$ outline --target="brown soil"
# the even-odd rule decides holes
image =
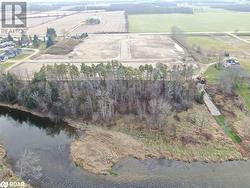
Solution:
[[[235,94],[229,95],[223,94],[222,90],[214,86],[208,86],[207,89],[215,104],[220,110],[224,116],[225,116],[231,120],[234,121],[237,116],[238,111],[245,112],[247,111],[247,109],[242,100],[239,96]]]
[[[48,49],[46,53],[48,54],[57,55],[64,55],[69,53],[74,50],[75,46],[76,46],[82,41],[78,40],[69,38],[70,39],[64,39],[58,42],[54,45],[49,48]]]

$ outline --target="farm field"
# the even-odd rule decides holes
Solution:
[[[231,56],[235,56],[240,57],[250,56],[250,45],[232,37],[227,35],[221,36],[215,36],[209,35],[211,36],[188,36],[187,38],[187,42],[191,47],[195,45],[200,47],[202,52],[204,53],[215,54],[222,54],[226,52],[230,53]]]
[[[72,36],[73,35],[80,35],[83,33],[110,33],[114,32],[116,33],[123,32],[127,32],[127,26],[125,16],[125,11],[104,12],[106,11],[84,11],[80,12],[72,11],[50,11],[48,12],[37,13],[27,14],[27,30],[28,28],[27,34],[32,35],[45,36],[46,34],[47,28],[54,28],[56,31],[58,36],[68,35]],[[101,23],[97,25],[87,25],[85,21],[92,17],[96,17],[100,19]],[[19,36],[21,33],[16,33],[12,36]],[[1,25],[0,28],[1,30]]]
[[[125,15],[123,11],[118,11],[120,12],[97,12],[93,13],[93,12],[89,13],[83,12],[76,12],[73,14],[61,17],[62,18],[55,19],[51,21],[48,21],[41,25],[38,25],[35,27],[30,28],[28,32],[33,35],[35,34],[42,35],[44,36],[46,33],[47,27],[51,27],[55,29],[58,35],[61,36],[66,34],[71,35],[76,35],[76,34],[80,35],[83,33],[92,33],[113,32],[125,32],[126,30],[126,26]],[[86,25],[85,21],[91,17],[98,17],[101,21],[101,23],[97,25]]]
[[[87,32],[88,33],[102,33],[107,32],[105,33],[114,32],[127,32],[125,16],[125,12],[119,11],[115,11],[117,12],[108,12],[92,13],[91,15],[87,14],[85,14],[87,15],[81,18],[86,19],[91,16],[99,17],[101,20],[101,24],[95,25],[87,25],[84,23],[81,24],[77,29],[72,31],[70,34],[73,35],[79,34]]]
[[[218,12],[213,11],[209,12],[204,12],[192,14],[147,14],[133,15],[129,15],[129,31],[132,32],[170,32],[172,27],[176,26],[180,28],[186,32],[234,32],[235,30],[242,31],[250,31],[249,13],[245,12],[238,12],[224,11]]]

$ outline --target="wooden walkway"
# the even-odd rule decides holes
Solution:
[[[215,105],[206,91],[203,92],[205,92],[204,97],[204,102],[212,115],[215,116],[220,116],[221,114],[219,110]]]

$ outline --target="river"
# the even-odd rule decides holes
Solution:
[[[40,159],[39,164],[42,168],[42,176],[37,180],[34,178],[25,176],[23,179],[34,187],[40,188],[93,188],[97,187],[108,188],[148,187],[185,188],[225,188],[250,188],[250,161],[233,161],[221,163],[206,163],[202,162],[186,163],[180,161],[158,160],[153,159],[141,161],[131,158],[127,158],[122,160],[113,167],[114,174],[106,176],[92,174],[76,166],[70,158],[69,149],[70,143],[78,136],[79,132],[73,128],[66,125],[56,125],[52,123],[47,119],[35,117],[29,114],[5,108],[0,108],[0,143],[3,144],[7,151],[7,159],[12,168],[15,173],[19,171],[16,164],[26,150],[31,151]]]

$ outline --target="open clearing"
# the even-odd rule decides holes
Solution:
[[[78,45],[75,48],[71,53],[63,55],[58,55],[42,54],[36,57],[36,59],[28,60],[11,70],[13,72],[17,74],[26,75],[27,73],[32,74],[37,71],[44,65],[49,64],[70,63],[74,63],[75,65],[80,67],[81,63],[96,63],[105,62],[113,60],[117,60],[126,65],[134,66],[138,66],[142,64],[151,64],[155,65],[156,63],[175,64],[179,64],[183,63],[183,58],[188,56],[186,52],[178,45],[167,35],[153,35],[131,34],[114,34],[110,35],[102,34],[96,35],[90,35],[88,38]],[[186,58],[185,63],[194,63],[191,58]]]
[[[129,31],[132,32],[170,32],[172,27],[176,26],[180,28],[186,32],[234,32],[235,30],[242,31],[250,31],[250,17],[249,13],[245,12],[239,12],[223,11],[221,12],[204,12],[192,14],[147,14],[133,15],[129,15]]]

